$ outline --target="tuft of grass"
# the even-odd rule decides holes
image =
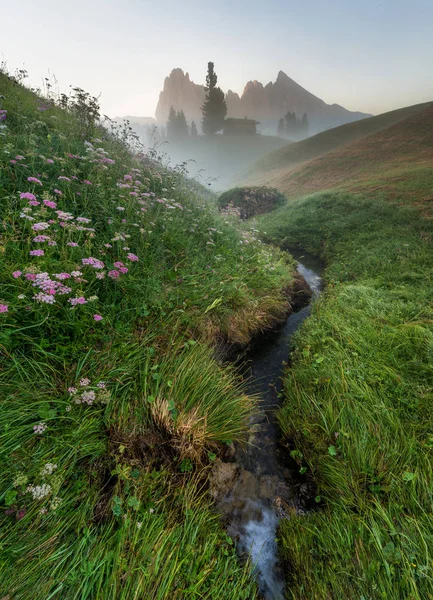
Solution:
[[[326,259],[326,290],[298,334],[291,368],[284,375],[284,405],[278,416],[284,434],[304,460],[318,487],[316,500],[324,509],[282,522],[280,536],[282,556],[287,568],[289,596],[323,599],[357,598],[420,599],[433,597],[432,556],[433,552],[432,499],[433,418],[431,408],[433,397],[433,317],[432,300],[433,228],[431,220],[424,220],[416,209],[342,193],[324,193],[303,199],[262,218],[260,224],[266,239],[287,248],[301,247]]]

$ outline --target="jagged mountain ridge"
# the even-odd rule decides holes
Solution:
[[[301,86],[283,72],[279,71],[276,81],[264,85],[257,81],[248,81],[241,95],[229,90],[226,95],[226,99],[229,117],[247,118],[253,118],[260,121],[263,131],[270,131],[275,132],[278,120],[289,111],[294,112],[300,117],[307,112],[310,128],[310,134],[326,129],[367,117],[372,115],[360,112],[352,112],[337,104],[328,104]],[[194,83],[182,69],[176,67],[165,79],[156,110],[156,121],[161,124],[166,123],[171,105],[177,110],[183,109],[188,121],[195,120],[198,125],[201,120],[201,109],[205,95],[204,86]]]

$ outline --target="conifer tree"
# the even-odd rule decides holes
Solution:
[[[277,133],[278,136],[283,137],[285,132],[285,125],[284,118],[280,118],[278,122]]]
[[[220,88],[216,86],[217,82],[217,76],[214,70],[214,63],[210,62],[208,64],[208,68],[205,91],[207,92],[204,103],[202,107],[202,116],[203,114],[202,124],[203,132],[207,135],[211,135],[222,129],[227,112],[227,108],[223,92]]]
[[[176,136],[177,138],[181,138],[188,137],[189,135],[189,131],[185,115],[183,110],[182,110],[177,113],[176,120]]]
[[[197,137],[198,135],[197,127],[194,120],[191,123],[191,134],[190,132],[191,137]]]
[[[170,108],[167,124],[167,137],[170,141],[171,140],[175,139],[176,135],[177,127],[177,115],[172,105]]]

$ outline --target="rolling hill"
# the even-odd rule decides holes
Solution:
[[[382,192],[388,197],[399,198],[403,191],[406,198],[426,200],[432,196],[431,189],[433,182],[433,103],[425,103],[390,112],[335,128],[300,142],[288,145],[266,156],[250,167],[248,171],[238,177],[237,181],[253,184],[272,185],[285,193],[290,199],[328,189],[337,189],[368,192]]]

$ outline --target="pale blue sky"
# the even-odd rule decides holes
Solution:
[[[101,104],[105,113],[111,116],[126,115],[153,116],[164,78],[174,67],[182,67],[196,83],[204,83],[207,61],[214,61],[221,88],[241,92],[247,80],[256,79],[264,83],[274,79],[280,69],[310,91],[330,103],[339,103],[350,109],[376,113],[433,99],[433,0],[266,0],[182,0],[0,0],[1,11],[0,40],[0,60],[6,60],[10,68],[25,67],[31,75],[30,84],[39,84],[48,73],[55,74],[63,91],[70,85],[82,87],[95,95],[102,93]]]

